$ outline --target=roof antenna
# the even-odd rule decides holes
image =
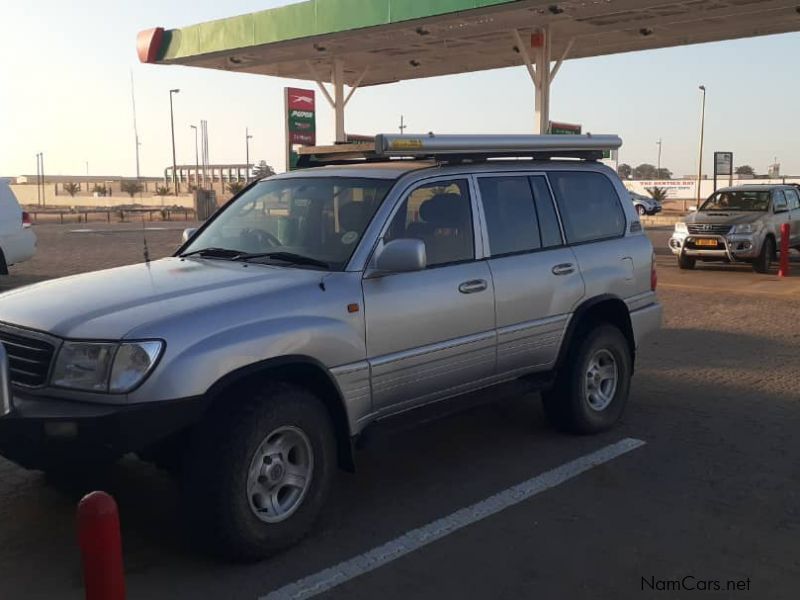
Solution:
[[[143,244],[143,251],[144,259],[145,263],[149,265],[150,260],[146,236],[146,231],[144,214],[142,214],[142,222]]]

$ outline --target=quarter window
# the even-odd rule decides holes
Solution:
[[[800,209],[800,195],[794,190],[786,190],[785,193],[788,201],[788,205],[790,210],[795,210]]]
[[[617,193],[609,179],[600,173],[586,172],[554,172],[549,174],[563,222],[568,243],[573,244],[622,236],[626,227],[626,220]]]
[[[383,241],[405,238],[415,238],[425,241],[428,267],[452,263],[462,262],[474,259],[474,239],[472,213],[470,203],[469,187],[466,180],[453,180],[451,181],[439,181],[421,186],[412,191],[403,203],[392,221]]]

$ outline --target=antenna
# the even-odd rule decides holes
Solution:
[[[137,182],[140,178],[140,167],[139,148],[140,144],[138,134],[135,99],[134,81],[132,68],[130,69],[131,91],[133,118],[133,126],[135,138],[136,173]]]
[[[146,235],[146,230],[144,214],[142,212],[142,222],[143,244],[143,251],[144,259],[145,263],[149,265],[150,260],[147,242]]]

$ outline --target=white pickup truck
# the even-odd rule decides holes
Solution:
[[[31,223],[29,215],[21,209],[19,202],[10,187],[8,180],[0,179],[0,275],[8,274],[8,267],[28,260],[34,256],[37,244],[37,238],[31,227]]]

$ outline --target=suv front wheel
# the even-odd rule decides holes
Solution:
[[[759,273],[768,273],[776,254],[776,248],[774,239],[771,237],[767,237],[764,242],[760,253],[753,264],[754,270]]]
[[[600,432],[613,426],[622,415],[629,393],[632,370],[631,353],[627,339],[616,326],[605,324],[590,331],[582,338],[577,338],[569,352],[553,389],[543,394],[543,405],[548,419],[558,428],[567,432],[583,434]]]
[[[192,529],[211,552],[236,561],[248,561],[261,559],[295,543],[309,530],[322,506],[336,468],[335,438],[327,410],[320,400],[306,390],[285,384],[277,384],[254,393],[250,399],[238,402],[235,397],[199,431],[185,467],[184,505],[189,509]]]

